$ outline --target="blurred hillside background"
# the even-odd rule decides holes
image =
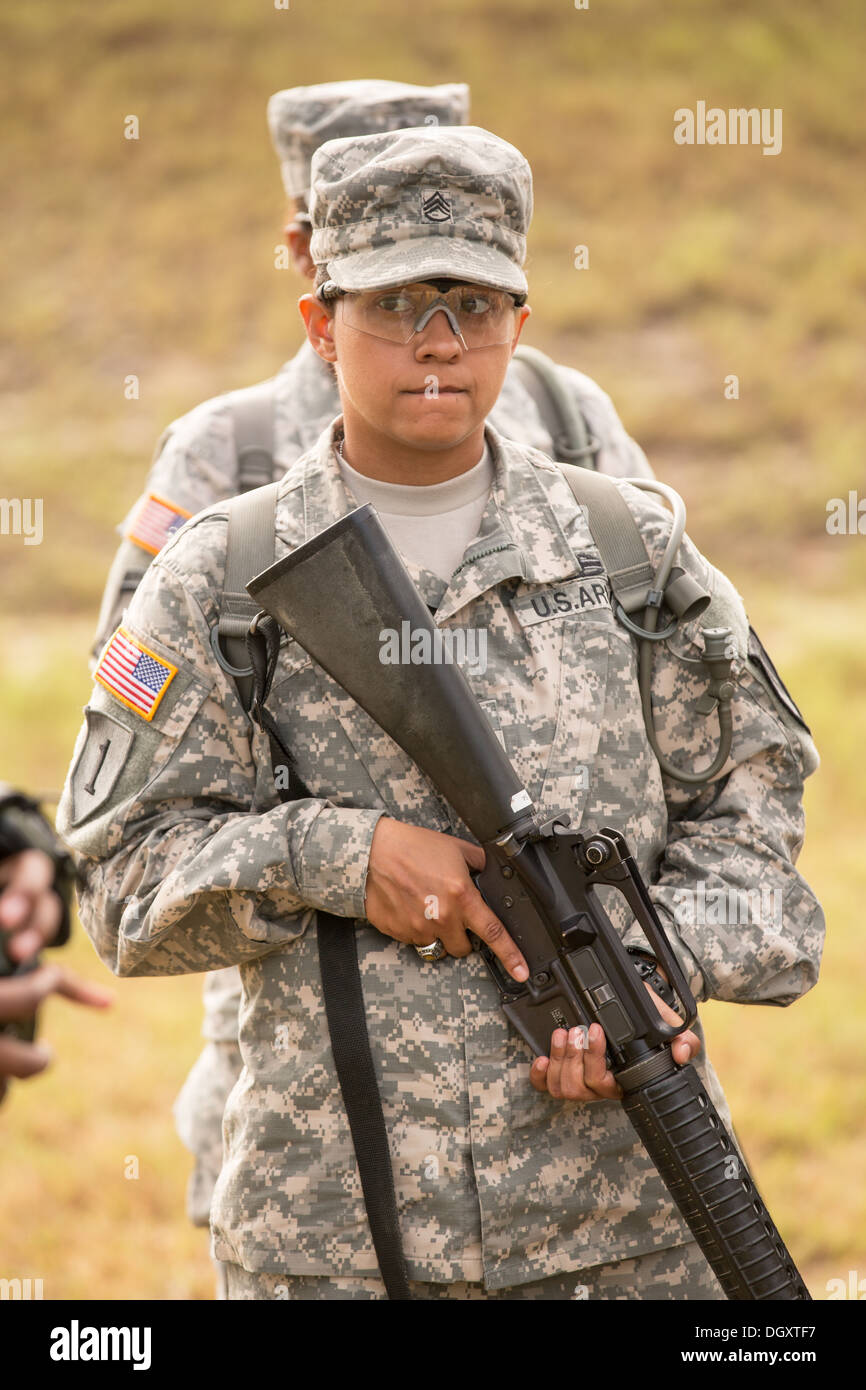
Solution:
[[[794,6],[786,0],[592,2],[581,12],[568,0],[433,0],[412,9],[395,0],[291,0],[288,10],[230,0],[105,0],[100,4],[13,1],[0,16],[5,168],[2,205],[2,497],[44,498],[44,543],[0,535],[0,776],[36,790],[60,787],[89,689],[86,656],[118,523],[139,492],[155,441],[167,422],[210,395],[269,376],[301,341],[295,302],[304,285],[273,265],[285,208],[264,118],[267,96],[282,87],[363,76],[472,84],[473,119],[518,145],[534,167],[537,203],[528,266],[534,312],[527,340],[598,379],[657,470],[685,495],[692,538],[744,593],[751,618],[812,726],[824,765],[807,787],[808,835],[800,866],[827,907],[829,939],[820,986],[790,1010],[705,1007],[709,1044],[756,1178],[817,1299],[831,1278],[866,1277],[864,966],[858,923],[866,892],[863,735],[866,728],[866,535],[827,535],[827,500],[866,492],[866,324],[861,7],[853,0]],[[43,1278],[45,1298],[210,1298],[212,1283],[204,1233],[187,1226],[182,1205],[190,1161],[174,1133],[169,1107],[200,1047],[200,978],[120,981],[110,1016],[51,1001],[40,1024],[58,1059],[44,1078],[15,1086],[0,1113],[0,1276]],[[772,158],[755,146],[676,146],[673,111],[707,106],[783,108],[783,152]],[[81,931],[65,958],[85,975],[108,979]],[[124,140],[124,117],[139,117],[140,139]],[[576,245],[589,246],[590,269],[573,268]],[[124,379],[139,377],[140,399],[124,399]],[[728,375],[739,377],[739,400],[724,397]]]

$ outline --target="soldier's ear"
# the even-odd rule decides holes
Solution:
[[[287,223],[284,229],[285,240],[290,252],[294,269],[304,277],[311,280],[315,277],[316,267],[310,254],[311,229],[307,226],[292,221]]]
[[[518,308],[516,320],[516,328],[511,347],[512,354],[517,346],[524,325],[531,313],[530,305],[526,304]]]
[[[326,362],[333,363],[338,359],[333,336],[333,328],[334,318],[332,309],[324,305],[312,294],[305,294],[298,301],[299,310],[303,319],[310,344],[319,356]]]

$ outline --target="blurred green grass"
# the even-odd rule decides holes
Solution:
[[[305,286],[272,264],[284,207],[263,110],[278,87],[361,76],[472,83],[474,119],[514,142],[532,162],[537,200],[528,265],[534,311],[528,339],[599,379],[662,476],[685,494],[693,538],[743,591],[753,621],[812,724],[824,764],[807,789],[808,833],[801,866],[828,909],[828,946],[820,985],[789,1011],[705,1006],[710,1049],[760,1186],[819,1298],[827,1279],[865,1270],[863,977],[858,911],[864,880],[863,733],[866,711],[863,599],[866,541],[825,533],[827,499],[866,487],[862,382],[866,373],[866,253],[861,152],[865,140],[856,3],[836,0],[796,10],[781,0],[706,6],[676,0],[662,9],[633,0],[580,12],[549,0],[434,0],[412,16],[395,0],[334,7],[296,0],[283,12],[221,0],[75,3],[9,6],[0,14],[0,105],[6,128],[0,342],[4,441],[0,493],[45,498],[43,546],[1,536],[0,774],[37,790],[60,785],[89,687],[84,661],[117,524],[138,492],[154,442],[169,419],[216,392],[267,376],[301,341],[294,301]],[[2,1112],[0,1275],[44,1277],[46,1297],[210,1297],[205,1233],[190,1230],[181,1211],[188,1159],[174,1135],[169,1106],[199,1048],[199,979],[117,981],[117,1005],[107,1018],[52,1001],[42,1023],[59,1056],[49,1074],[14,1091]],[[673,110],[696,103],[784,108],[784,147],[775,159],[754,148],[680,148],[672,142]],[[104,981],[106,973],[80,935],[68,953],[78,969]],[[139,116],[141,139],[123,140],[124,116]],[[573,269],[575,245],[589,245],[590,270]],[[125,1155],[140,1155],[140,1179],[123,1178]],[[139,376],[140,400],[124,400],[124,377]],[[740,399],[725,400],[724,379],[737,374]]]

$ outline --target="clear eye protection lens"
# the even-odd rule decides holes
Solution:
[[[423,333],[435,320],[438,311],[442,311],[451,331],[468,350],[510,343],[514,333],[515,302],[506,292],[479,286],[459,285],[444,291],[428,285],[414,285],[347,295],[340,301],[343,320],[349,327],[386,341],[407,344],[416,333]]]

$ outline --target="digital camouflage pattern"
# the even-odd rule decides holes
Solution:
[[[78,740],[57,823],[81,858],[83,920],[103,960],[120,975],[161,975],[239,965],[243,987],[239,1038],[245,1068],[226,1109],[226,1156],[213,1203],[214,1257],[256,1273],[369,1278],[377,1272],[349,1130],[334,1070],[321,996],[313,908],[342,914],[357,937],[368,1024],[392,1150],[402,1235],[412,1280],[508,1287],[689,1243],[689,1235],[617,1102],[558,1102],[529,1087],[529,1050],[507,1024],[479,955],[424,965],[412,948],[385,937],[364,921],[364,887],[371,838],[382,813],[441,831],[462,832],[449,808],[396,745],[292,642],[282,648],[269,703],[312,797],[288,805],[278,802],[266,739],[248,727],[233,684],[216,662],[210,645],[224,569],[225,511],[218,506],[188,523],[158,555],[128,610],[127,632],[177,671],[149,724],[98,685]],[[664,779],[644,736],[633,645],[602,598],[563,614],[545,596],[601,564],[585,519],[560,471],[544,456],[487,431],[497,478],[478,534],[448,584],[409,566],[438,624],[487,630],[488,669],[466,674],[536,805],[569,812],[576,827],[614,826],[628,838],[696,997],[787,1004],[818,978],[823,922],[819,905],[793,865],[803,838],[802,780],[818,763],[811,740],[747,653],[748,622],[732,585],[685,540],[677,560],[715,599],[700,625],[733,625],[738,648],[732,758],[710,786],[696,792]],[[715,722],[695,709],[704,691],[698,623],[691,623],[655,655],[654,694],[662,749],[682,763],[704,765],[715,752]],[[334,455],[334,426],[288,470],[279,492],[275,556],[285,555],[353,508]],[[702,882],[707,888],[779,890],[784,913],[736,927],[674,921],[679,893]],[[655,561],[671,529],[669,514],[648,496],[620,483]],[[726,1120],[725,1100],[708,1061],[698,1071]],[[105,739],[118,742],[122,755],[93,770]],[[627,914],[611,903],[611,917],[631,941]],[[524,602],[534,598],[548,617],[532,622]]]
[[[533,203],[531,170],[526,160],[514,146],[480,127],[427,127],[326,142],[312,156],[310,214],[312,219],[311,256],[317,266],[326,265],[331,280],[347,291],[363,291],[439,277],[451,277],[523,294],[529,289],[522,269]]]
[[[647,1301],[722,1300],[726,1297],[699,1247],[693,1242],[688,1245],[669,1248],[640,1257],[505,1288],[487,1289],[480,1283],[410,1283],[410,1294],[416,1300],[534,1300],[549,1301],[634,1300],[636,1288]],[[335,1301],[348,1299],[368,1301],[383,1300],[387,1297],[383,1280],[346,1277],[337,1279],[250,1273],[238,1265],[222,1266],[227,1283],[226,1297],[235,1300]]]
[[[289,198],[308,197],[310,185],[310,163],[315,150],[323,143],[335,139],[403,128],[430,125],[454,126],[467,123],[469,108],[469,88],[464,84],[443,84],[430,87],[373,79],[364,79],[293,88],[275,93],[268,102],[267,115],[272,141],[278,156],[285,190]]]
[[[187,1215],[195,1226],[208,1226],[213,1192],[222,1164],[222,1122],[226,1101],[242,1070],[242,1061],[237,1041],[240,978],[235,967],[211,973],[205,978],[209,993],[214,999],[214,1013],[220,1014],[219,988],[221,983],[231,1007],[228,1015],[234,1030],[227,1040],[208,1042],[190,1072],[174,1105],[174,1112],[179,1138],[197,1159],[187,1186]]]

